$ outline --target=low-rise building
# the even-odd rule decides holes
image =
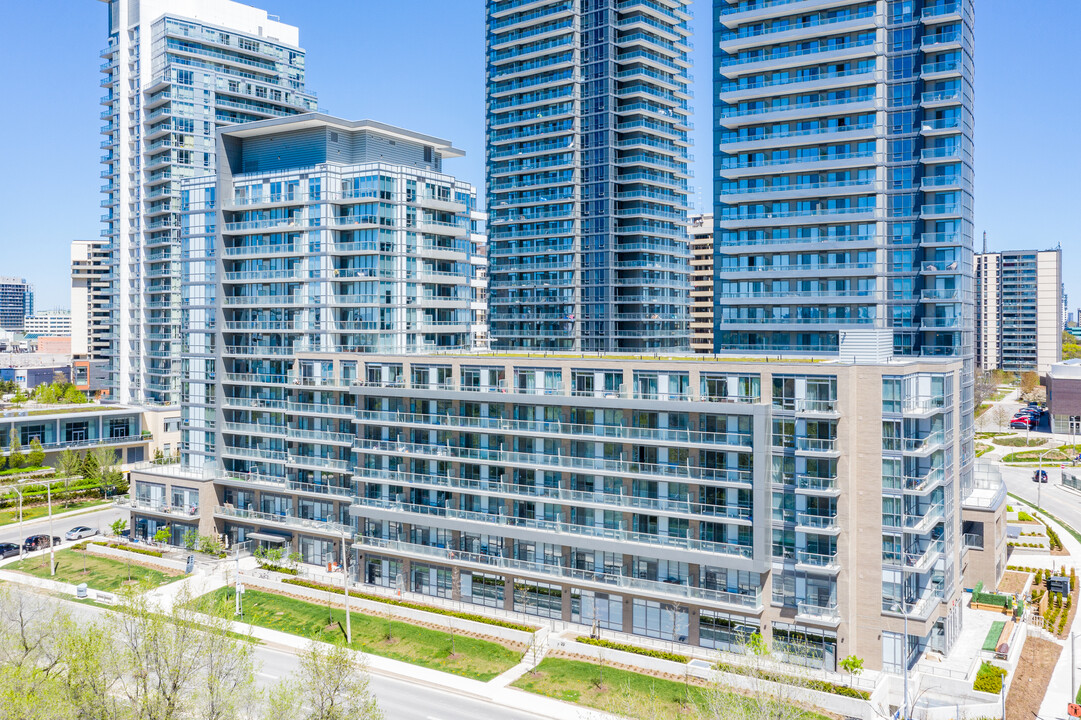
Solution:
[[[1047,393],[1047,407],[1050,414],[1052,433],[1076,434],[1081,432],[1081,359],[1071,359],[1052,364],[1042,381]]]

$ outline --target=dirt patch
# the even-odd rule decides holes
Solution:
[[[1015,594],[1023,591],[1028,581],[1030,575],[1026,573],[1012,571],[1008,571],[1003,574],[1003,577],[998,586],[998,593]]]
[[[1017,667],[1016,676],[1012,679],[1009,692],[1006,699],[1006,720],[1030,720],[1032,708],[1037,708],[1041,705],[1062,648],[1057,644],[1046,640],[1030,637],[1025,642]]]

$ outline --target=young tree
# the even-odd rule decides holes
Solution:
[[[783,671],[775,670],[776,662],[760,633],[754,633],[742,645],[740,651],[745,657],[746,661],[740,672],[749,678],[748,683],[738,692],[715,681],[704,690],[700,717],[704,720],[806,720],[818,716],[800,703],[805,702],[804,691],[810,687],[810,680],[799,666],[784,666]],[[788,655],[801,652],[801,648],[787,648]]]
[[[61,476],[65,478],[72,478],[80,474],[83,464],[83,460],[80,453],[69,448],[64,450],[59,456],[57,462],[57,468]]]
[[[163,526],[156,531],[153,537],[154,541],[161,545],[166,544],[172,537],[170,526]]]
[[[92,456],[95,464],[98,469],[97,477],[104,480],[107,474],[116,470],[116,467],[119,462],[119,454],[112,448],[104,446],[98,446],[89,451],[88,456]]]
[[[45,453],[39,438],[35,437],[30,440],[30,449],[27,455],[27,467],[38,468],[44,466],[45,460]]]
[[[8,464],[11,469],[21,469],[24,465],[24,456],[21,450],[21,446],[17,434],[13,432],[11,435],[11,440],[9,448]]]
[[[1021,377],[1021,392],[1022,396],[1030,395],[1040,384],[1038,374],[1032,371],[1028,371],[1023,373]]]
[[[992,418],[997,429],[1008,430],[1008,427],[1010,419],[1010,414],[1006,407],[1000,404],[996,404],[989,412],[992,413]]]
[[[854,678],[862,673],[864,662],[862,658],[854,655],[849,655],[840,661],[839,665],[841,669],[853,676]]]
[[[384,717],[370,688],[368,674],[365,667],[352,653],[341,644],[322,646],[312,642],[301,657],[300,668],[272,695],[270,717],[285,717],[303,720],[380,720]]]
[[[110,524],[110,529],[113,535],[119,537],[127,530],[127,520],[120,518]]]

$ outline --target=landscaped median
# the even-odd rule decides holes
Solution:
[[[395,619],[389,605],[387,616],[366,615],[353,611],[350,615],[353,640],[351,649],[487,682],[519,663],[525,647],[459,634],[455,634]],[[317,604],[286,595],[246,588],[243,597],[243,622],[323,642],[345,642],[345,611],[340,607]],[[215,601],[234,603],[235,589],[227,586],[205,596]]]

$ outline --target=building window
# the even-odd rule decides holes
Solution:
[[[671,641],[686,642],[689,630],[689,617],[687,609],[642,599],[634,599],[632,607],[632,632],[636,634]]]

